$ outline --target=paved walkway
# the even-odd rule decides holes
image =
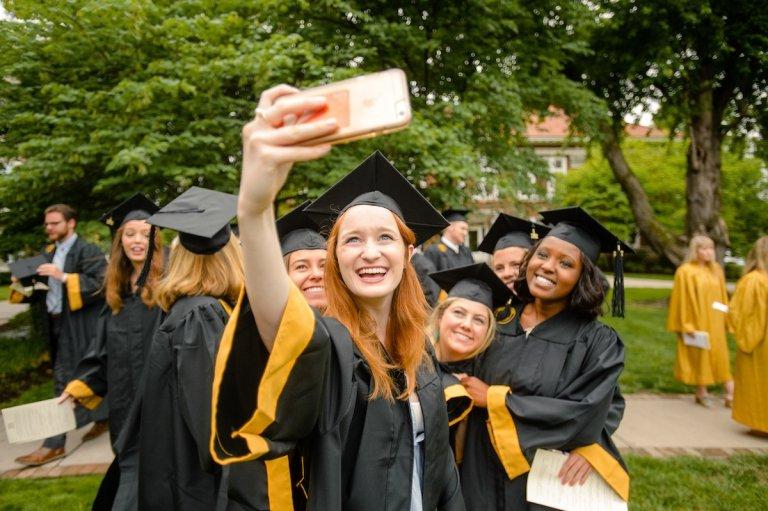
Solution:
[[[711,410],[695,405],[692,396],[638,394],[627,396],[627,407],[623,422],[614,436],[614,440],[623,453],[660,457],[686,455],[720,458],[739,453],[752,453],[768,455],[768,439],[758,438],[746,434],[746,429],[731,420],[730,411],[719,404]],[[69,435],[67,449],[70,454],[63,459],[38,468],[24,469],[14,462],[15,458],[36,448],[41,443],[8,444],[4,430],[0,424],[0,478],[34,478],[103,473],[113,458],[107,433],[88,443],[81,443],[80,439],[88,428],[83,428]]]
[[[5,300],[0,300],[0,326],[6,324],[11,318],[20,313],[24,311],[28,308],[28,304],[12,304]]]

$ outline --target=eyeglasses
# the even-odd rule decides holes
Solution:
[[[52,222],[44,222],[43,226],[46,227],[50,226],[54,226],[65,222],[63,219],[62,221]]]

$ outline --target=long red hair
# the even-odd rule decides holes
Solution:
[[[125,226],[121,226],[116,232],[111,246],[110,257],[104,281],[105,295],[106,301],[113,314],[117,314],[122,309],[123,303],[123,297],[131,293],[131,277],[134,271],[134,267],[124,252],[122,241],[122,236]],[[140,296],[144,304],[150,307],[155,306],[154,288],[162,276],[164,265],[164,255],[160,233],[156,230],[154,240],[154,252],[150,269],[145,285],[141,289]]]
[[[391,340],[388,353],[384,354],[384,347],[376,335],[374,320],[360,307],[342,279],[336,254],[340,225],[345,213],[336,220],[327,241],[327,259],[325,269],[325,282],[328,305],[325,314],[338,320],[348,329],[353,341],[368,364],[373,380],[373,389],[370,398],[382,397],[388,400],[404,399],[415,390],[416,382],[416,373],[419,367],[429,361],[426,349],[426,337],[425,330],[428,306],[413,266],[406,260],[402,280],[394,291],[387,329],[387,336]],[[398,216],[393,214],[400,234],[404,242],[403,250],[408,258],[407,247],[415,244],[415,235]],[[401,370],[406,376],[406,389],[396,396],[396,386],[390,374],[390,370]]]

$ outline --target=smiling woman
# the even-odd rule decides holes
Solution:
[[[423,330],[427,306],[410,259],[414,247],[446,227],[446,221],[378,151],[303,210],[316,220],[335,221],[328,240],[325,281],[328,304],[325,316],[313,311],[288,275],[275,231],[273,202],[294,162],[319,158],[330,149],[326,146],[302,147],[302,142],[333,133],[338,128],[334,120],[312,121],[310,113],[325,107],[326,98],[295,95],[293,87],[279,86],[262,93],[257,117],[243,129],[244,153],[238,209],[246,271],[246,296],[241,296],[218,351],[213,392],[211,451],[218,462],[231,465],[230,501],[248,508],[292,509],[294,501],[313,509],[361,509],[382,510],[463,509],[457,472],[448,443],[448,415],[441,379],[431,358]],[[270,460],[254,464],[235,464],[256,458]],[[248,481],[245,489],[237,481]]]
[[[559,474],[562,484],[582,484],[591,471],[597,472],[623,500],[628,500],[629,480],[624,463],[611,438],[623,414],[624,403],[618,388],[618,378],[624,363],[624,347],[616,332],[597,320],[607,291],[607,282],[593,262],[600,253],[627,247],[579,207],[542,213],[546,221],[556,225],[524,258],[516,288],[518,301],[513,303],[510,316],[499,328],[499,336],[468,371],[473,375],[461,379],[475,403],[466,425],[466,447],[462,454],[461,476],[463,493],[469,510],[519,510],[542,509],[526,500],[527,475],[537,449],[556,449],[570,453]]]

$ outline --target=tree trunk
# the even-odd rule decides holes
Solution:
[[[689,122],[690,142],[687,154],[686,195],[687,210],[686,215],[686,233],[689,238],[698,234],[706,235],[713,239],[717,250],[718,258],[722,259],[724,250],[730,243],[726,225],[721,216],[721,138],[719,133],[720,121],[713,108],[713,92],[711,88],[703,88],[693,99],[691,118]]]
[[[682,262],[686,250],[679,243],[674,234],[665,228],[656,218],[647,195],[643,187],[625,159],[616,134],[612,127],[606,125],[603,129],[602,150],[616,178],[628,199],[637,226],[642,237],[658,255],[665,258],[676,266]]]

